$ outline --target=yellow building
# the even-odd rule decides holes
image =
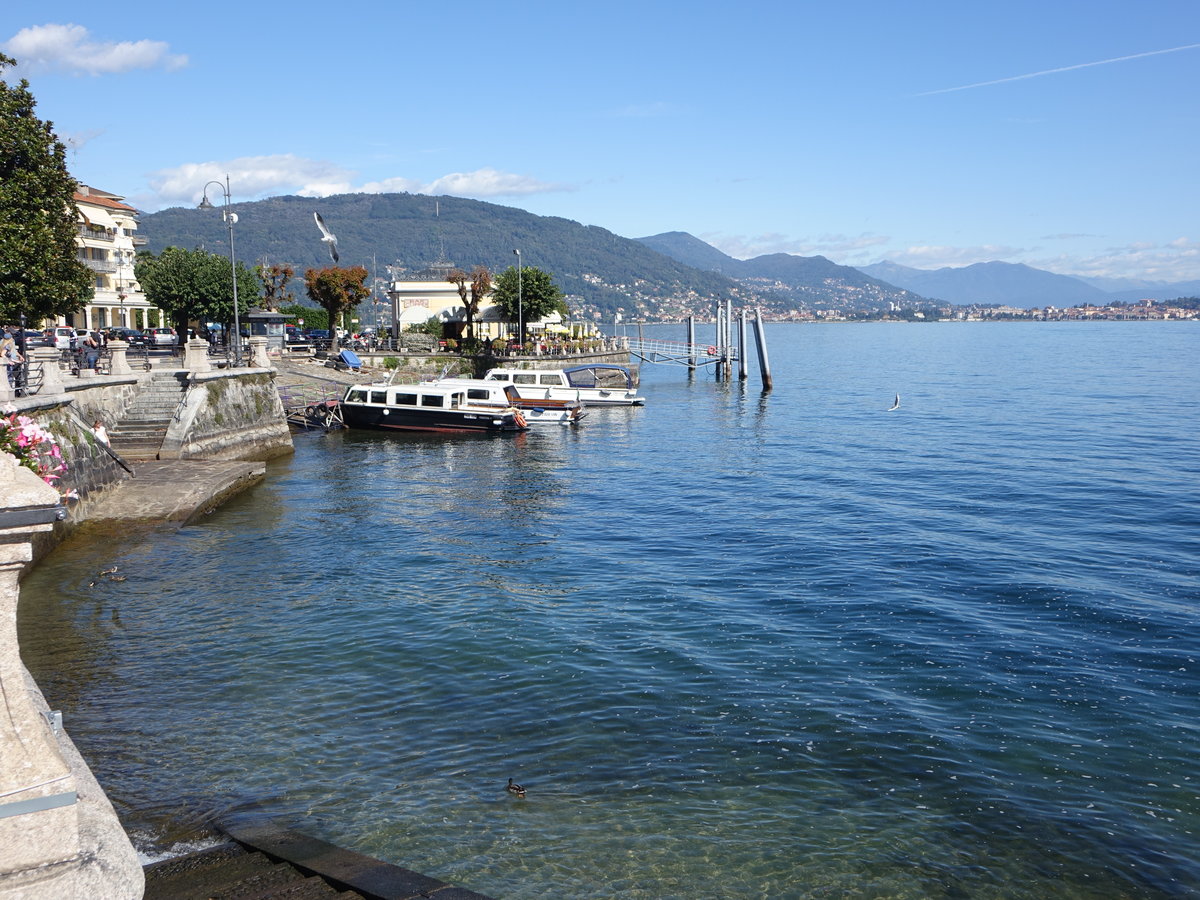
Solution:
[[[120,196],[82,185],[74,195],[77,215],[77,258],[91,270],[94,277],[95,294],[83,309],[69,317],[60,320],[57,324],[74,326],[77,330],[96,330],[114,327],[142,327],[160,322],[160,311],[147,301],[133,274],[136,251],[147,243],[146,238],[137,235],[137,210],[123,202]]]
[[[446,261],[439,261],[407,279],[395,278],[389,282],[386,292],[391,306],[391,323],[395,334],[421,325],[434,316],[441,320],[447,337],[461,337],[465,331],[465,309],[456,284],[447,281],[448,275],[458,267]],[[507,330],[489,296],[481,304],[475,319],[475,335],[480,338],[492,338],[502,336]]]

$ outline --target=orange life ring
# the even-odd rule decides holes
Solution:
[[[715,356],[717,352],[717,348],[711,345],[707,347],[707,355],[711,356]]]
[[[523,428],[527,427],[526,421],[522,413],[518,411],[514,411],[514,420],[519,427]]]

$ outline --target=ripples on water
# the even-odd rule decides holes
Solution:
[[[272,466],[269,481],[194,527],[117,544],[98,534],[63,546],[25,581],[21,622],[26,658],[140,843],[160,847],[197,835],[210,820],[268,811],[325,838],[496,896],[1178,897],[1200,895],[1197,735],[1200,572],[1200,444],[1195,386],[1200,326],[1180,325],[771,327],[772,395],[653,366],[644,369],[645,410],[593,410],[580,428],[487,441],[383,437],[357,433],[298,436],[296,457]],[[86,588],[92,572],[117,562],[130,581]],[[510,775],[529,788],[524,802],[503,791]]]

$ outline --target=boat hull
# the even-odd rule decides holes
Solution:
[[[397,432],[418,432],[476,434],[497,434],[527,430],[510,414],[432,409],[413,409],[351,403],[343,401],[341,405],[342,420],[346,427]]]

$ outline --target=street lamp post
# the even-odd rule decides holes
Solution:
[[[230,365],[235,367],[240,365],[241,358],[240,345],[240,326],[237,287],[237,275],[234,246],[234,225],[237,221],[237,216],[230,211],[231,197],[228,173],[223,184],[219,181],[211,181],[205,184],[203,191],[203,196],[198,208],[207,210],[214,208],[207,196],[207,188],[215,184],[222,190],[224,198],[224,211],[223,215],[228,227],[229,239],[229,248],[233,286],[233,301],[234,325],[230,345],[234,355]]]
[[[518,335],[519,351],[524,352],[524,333],[523,310],[522,283],[522,273],[521,252],[518,248],[513,250],[517,258],[518,284],[518,314],[519,318],[518,331]]]

